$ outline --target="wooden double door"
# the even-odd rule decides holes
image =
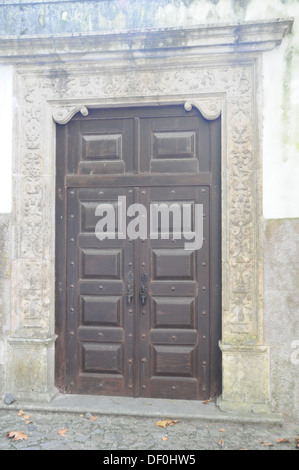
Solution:
[[[161,106],[92,110],[87,117],[76,115],[66,126],[57,126],[56,271],[56,383],[60,390],[69,393],[181,399],[207,399],[220,393],[221,360],[218,342],[220,338],[221,297],[220,126],[220,120],[207,122],[197,110],[186,112],[182,106]],[[190,235],[200,228],[200,243],[192,247]],[[101,238],[97,229],[100,221],[103,230]],[[104,225],[104,219],[109,213],[111,222]],[[156,217],[153,231],[154,213]]]

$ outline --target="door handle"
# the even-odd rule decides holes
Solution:
[[[130,283],[127,287],[127,293],[126,291],[127,301],[127,305],[130,306],[132,302],[132,300],[134,296],[134,289],[132,285]]]
[[[140,290],[140,296],[141,304],[144,305],[145,305],[147,298],[147,288],[143,285],[141,285]]]
[[[147,284],[148,277],[146,273],[143,273],[141,276],[140,296],[140,300],[142,305],[145,305],[147,298],[148,294],[148,290],[145,284],[146,282]]]
[[[134,296],[134,276],[132,272],[129,272],[127,275],[127,283],[128,281],[126,292],[127,301],[127,305],[130,306],[132,302],[132,300]]]

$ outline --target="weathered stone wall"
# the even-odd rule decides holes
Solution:
[[[8,334],[9,327],[10,297],[10,214],[0,214],[0,393],[2,393],[4,382],[5,366],[4,339]]]
[[[299,284],[299,219],[279,220],[268,220],[265,224],[265,250],[264,254],[265,280],[265,342],[270,346],[271,356],[271,368],[272,400],[276,411],[282,413],[290,419],[298,419],[299,415]]]
[[[33,2],[28,0],[2,0],[0,7],[0,34],[5,36],[34,35],[47,35],[67,33],[87,33],[103,31],[116,31],[120,29],[129,30],[143,28],[187,27],[193,25],[267,19],[272,18],[285,17],[295,11],[298,0],[234,0],[73,0],[37,0]]]

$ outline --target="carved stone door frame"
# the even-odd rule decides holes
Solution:
[[[239,410],[265,412],[270,411],[270,352],[263,338],[263,260],[261,242],[262,212],[262,179],[261,134],[262,98],[261,84],[262,53],[275,47],[291,29],[292,20],[248,24],[200,27],[189,30],[154,31],[91,36],[6,40],[0,48],[0,58],[15,65],[15,92],[17,107],[15,115],[13,184],[14,190],[13,223],[13,246],[11,292],[11,332],[7,340],[7,391],[14,393],[17,398],[36,401],[49,401],[57,392],[54,385],[55,299],[54,284],[55,248],[55,135],[56,123],[63,125],[78,111],[87,116],[89,108],[170,104],[181,104],[188,111],[194,106],[208,119],[216,119],[221,113],[222,129],[222,337],[220,345],[222,352],[223,392],[218,405],[224,410]]]

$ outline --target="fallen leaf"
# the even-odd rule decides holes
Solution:
[[[97,420],[97,416],[91,416],[89,419],[89,421],[93,421]]]
[[[291,442],[287,439],[281,438],[282,439],[277,439],[276,442],[279,443],[287,443]]]
[[[10,431],[12,432],[7,432],[7,438],[15,440],[15,441],[20,440],[27,440],[28,438],[28,436],[22,431]]]
[[[26,420],[26,425],[33,423],[33,421],[32,420],[28,420],[27,422]]]
[[[211,400],[209,399],[204,401],[203,400],[202,404],[206,404],[205,405],[209,403],[210,403]]]
[[[161,440],[163,441],[167,441],[168,439],[168,437],[162,437]]]
[[[273,444],[269,442],[270,443],[267,443],[263,442],[265,446],[270,447],[274,446],[273,445]]]
[[[25,415],[22,417],[26,420],[27,420],[31,417],[30,416],[29,414]]]
[[[219,445],[223,447],[224,445],[224,443],[223,439],[220,439],[218,443]]]
[[[221,428],[220,430],[219,428],[219,432],[226,432],[226,429],[225,428]]]
[[[296,447],[299,448],[299,437],[297,437],[296,440]]]
[[[158,421],[157,420],[156,425],[160,427],[165,428],[168,426],[172,426],[176,424],[179,421],[175,420],[167,419],[163,421]]]
[[[23,416],[25,414],[23,410],[20,410],[18,414],[18,416]]]
[[[67,428],[65,428],[60,430],[56,433],[59,435],[63,437],[66,437],[65,434],[67,432]]]

